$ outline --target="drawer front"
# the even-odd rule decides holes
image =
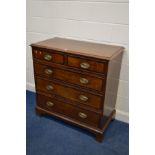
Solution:
[[[38,106],[44,109],[49,111],[58,113],[69,117],[73,119],[78,120],[78,121],[83,122],[96,127],[98,126],[99,119],[99,115],[96,114],[96,113],[85,110],[74,106],[69,104],[58,101],[53,98],[48,97],[41,95],[40,96],[38,93],[37,98],[38,103],[37,101]]]
[[[63,64],[64,63],[64,59],[63,55],[56,53],[52,52],[52,49],[51,52],[49,52],[41,50],[33,50],[33,56],[34,58],[48,62],[58,63],[59,64]]]
[[[83,74],[81,74],[73,72],[60,69],[51,67],[49,66],[41,65],[37,63],[34,63],[34,69],[36,74],[42,76],[46,77],[50,79],[51,78],[53,78],[65,81],[82,86],[90,88],[96,90],[101,91],[102,89],[102,87],[103,79],[101,79],[94,77]]]
[[[88,70],[98,72],[104,73],[105,71],[104,72],[105,68],[105,64],[103,63],[98,62],[89,60],[87,60],[79,58],[71,57],[69,55],[68,60],[68,66],[79,68],[84,70]]]
[[[80,91],[77,90],[60,84],[58,84],[54,82],[44,80],[37,78],[36,79],[37,87],[36,85],[37,90],[43,91],[47,93],[55,94],[59,96],[61,96],[70,100],[82,103],[83,104],[85,104],[93,107],[99,109],[101,106],[102,97],[101,96],[97,96],[92,94]]]

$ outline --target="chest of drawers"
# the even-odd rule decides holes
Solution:
[[[86,42],[68,39],[58,38],[53,38],[41,42],[35,43],[31,45],[32,49],[34,72],[35,81],[36,89],[36,97],[37,101],[36,110],[37,114],[42,115],[50,115],[57,118],[64,120],[64,121],[78,126],[88,130],[96,135],[96,141],[102,141],[105,130],[108,126],[111,120],[113,120],[115,116],[115,105],[116,101],[120,70],[123,51],[123,47],[108,45]]]

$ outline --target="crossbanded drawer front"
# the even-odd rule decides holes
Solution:
[[[86,59],[79,58],[68,56],[68,66],[69,66],[77,68],[84,70],[92,71],[97,72],[104,73],[105,71],[105,65],[104,63],[90,60],[84,60]]]
[[[36,85],[37,83],[36,87],[38,91],[39,90],[47,93],[55,94],[57,95],[73,101],[79,102],[83,104],[88,105],[94,108],[100,109],[101,108],[102,96],[94,95],[89,93],[83,92],[81,90],[79,91],[73,88],[65,86],[64,85],[53,82],[46,80],[41,79],[37,77],[36,78]]]
[[[82,122],[86,123],[92,126],[98,127],[99,121],[99,117],[101,117],[97,114],[96,113],[85,110],[71,105],[69,104],[58,101],[53,98],[47,97],[43,95],[39,95],[38,93],[37,98],[37,106],[38,106],[48,111],[55,112],[59,114],[61,114],[67,116],[71,118],[79,121]]]
[[[55,51],[51,50],[51,52],[44,51],[42,50],[38,50],[34,49],[33,52],[33,58],[44,61],[49,62],[61,64],[65,63],[64,62],[64,58],[62,54],[55,53]]]
[[[102,90],[102,86],[104,81],[104,79],[102,79],[95,77],[83,74],[81,74],[69,71],[56,68],[55,68],[48,66],[43,65],[36,63],[34,63],[34,68],[35,74],[46,77],[50,79],[54,78],[56,79],[63,80],[63,81],[79,85],[85,87],[90,88],[94,90],[100,91]]]

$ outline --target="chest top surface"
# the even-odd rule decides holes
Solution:
[[[110,60],[115,56],[122,52],[124,48],[120,46],[109,45],[97,43],[88,42],[84,41],[73,40],[71,39],[67,39],[55,37],[55,38],[50,39],[39,42],[30,45],[33,47],[43,48],[56,50],[64,52],[73,54],[77,54],[85,56],[95,57],[96,58]]]

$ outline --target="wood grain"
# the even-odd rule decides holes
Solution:
[[[78,58],[74,57],[68,57],[68,65],[74,67],[79,68],[83,70],[87,70],[92,71],[104,73],[104,69],[105,65],[103,62],[101,63],[95,61],[83,59]],[[82,63],[86,63],[90,65],[88,69],[84,69],[80,66]]]
[[[36,78],[37,87],[36,85],[37,90],[43,91],[44,92],[58,95],[71,100],[74,101],[79,102],[86,105],[91,106],[95,108],[98,108],[98,110],[101,106],[102,101],[102,97],[88,93],[85,92],[81,90],[82,91],[79,91],[70,87],[64,86],[66,85],[59,84],[55,82],[41,79],[40,78]],[[87,97],[88,99],[87,101],[83,101],[79,99],[80,95],[83,95]],[[49,86],[49,85],[53,87],[53,90],[47,90],[47,88],[45,87]]]
[[[38,50],[34,49],[33,52],[33,56],[34,58],[49,62],[51,62],[61,64],[65,63],[64,62],[64,58],[62,54],[55,53],[55,51],[51,50],[51,52],[49,52],[45,50],[40,49]],[[50,55],[52,57],[51,60],[47,60],[44,58],[46,55]]]
[[[79,108],[76,107],[72,105],[62,102],[59,101],[55,99],[48,97],[46,97],[42,95],[37,95],[38,106],[49,111],[50,111],[62,114],[69,117],[79,121],[84,122],[89,125],[91,125],[97,127],[98,127],[99,121],[99,115],[98,115],[95,113]],[[86,118],[81,118],[79,115],[79,113],[82,113],[86,115]],[[53,103],[53,106],[51,107],[47,105],[47,101],[48,103],[49,101]]]
[[[57,38],[54,38],[43,41],[36,43],[30,45],[32,46],[41,48],[54,49],[60,51],[67,52],[65,53],[77,54],[86,56],[90,56],[96,58],[109,60],[113,58],[113,56],[120,53],[123,49],[123,47],[111,45],[102,44],[89,42],[83,41],[81,41],[69,39],[60,38],[56,37]]]
[[[57,68],[45,65],[42,65],[38,63],[34,63],[34,70],[36,75],[45,77],[49,79],[57,79],[67,82],[71,83],[85,87],[86,87],[100,91],[102,91],[102,84],[104,84],[104,79],[98,78],[91,76],[83,74],[81,74],[69,71],[62,69]],[[81,78],[87,79],[88,81],[88,83],[84,84],[80,82]],[[51,74],[46,73],[46,70],[50,70],[51,72]]]

